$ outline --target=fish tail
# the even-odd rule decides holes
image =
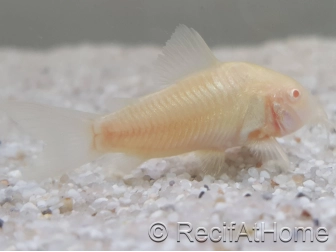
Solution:
[[[42,154],[33,167],[27,167],[22,173],[24,178],[29,179],[41,180],[49,177],[61,175],[63,173],[76,168],[97,158],[104,154],[94,149],[94,141],[93,122],[99,115],[61,108],[24,102],[2,102],[0,105],[0,110],[3,110],[6,114],[29,134],[37,139],[43,140],[46,145]]]

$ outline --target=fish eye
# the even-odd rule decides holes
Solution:
[[[292,89],[290,93],[290,96],[293,101],[294,101],[300,98],[301,94],[299,90],[297,89]]]

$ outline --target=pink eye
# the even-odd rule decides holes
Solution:
[[[297,99],[301,96],[299,95],[301,95],[299,90],[295,89],[294,88],[291,92],[291,97],[296,100]]]

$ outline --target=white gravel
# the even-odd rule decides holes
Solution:
[[[325,133],[320,128],[307,128],[280,140],[289,155],[292,168],[283,174],[273,165],[256,168],[255,162],[246,150],[238,150],[229,154],[227,164],[222,175],[215,178],[201,175],[195,166],[196,159],[193,155],[183,158],[175,157],[162,160],[150,160],[128,176],[122,178],[110,175],[108,158],[81,167],[64,175],[59,179],[54,178],[38,183],[21,180],[21,170],[26,169],[41,150],[41,142],[30,138],[4,116],[0,114],[0,250],[69,250],[134,249],[138,250],[203,249],[240,249],[244,250],[283,249],[334,249],[336,245],[336,187],[336,133],[331,133],[331,145],[326,149]],[[92,112],[108,112],[109,100],[115,97],[131,97],[144,95],[154,90],[155,85],[151,80],[151,65],[160,50],[156,47],[125,47],[117,45],[83,46],[62,48],[45,51],[33,52],[14,49],[0,49],[0,100],[9,99],[27,100]],[[217,48],[214,53],[224,61],[244,60],[263,65],[294,77],[319,97],[331,119],[336,123],[336,40],[308,38],[269,42],[261,46],[248,48]],[[248,242],[246,237],[241,237],[238,242],[221,241],[217,243],[208,240],[204,243],[188,241],[186,235],[181,235],[181,241],[177,243],[177,222],[190,222],[193,226],[193,235],[197,227],[205,227],[209,230],[213,227],[223,228],[223,221],[228,227],[232,221],[237,223],[236,232],[242,222],[246,223],[247,232],[251,235],[254,224],[264,222],[267,229],[271,229],[276,221],[278,232],[283,227],[325,227],[329,234],[328,242],[321,243],[314,238],[314,242],[294,242],[294,238],[288,243],[281,242],[278,237],[274,244],[272,234],[266,234],[264,242]],[[156,221],[164,223],[169,231],[167,239],[160,243],[153,242],[148,235],[149,226]],[[289,237],[285,231],[282,237]]]

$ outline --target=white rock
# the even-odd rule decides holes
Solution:
[[[300,196],[299,201],[303,207],[304,206],[305,206],[310,203],[310,199],[307,197],[301,197]]]
[[[127,189],[123,186],[113,185],[113,194],[119,195],[123,194],[126,190]]]
[[[48,206],[54,206],[60,203],[60,198],[56,196],[52,196],[54,197],[50,197],[47,201]]]
[[[315,182],[311,180],[306,180],[308,181],[303,182],[303,185],[308,188],[313,189],[315,188]]]
[[[251,184],[255,182],[257,180],[255,178],[251,177],[248,179],[249,184],[250,183]]]
[[[95,200],[91,205],[92,207],[96,209],[98,208],[102,208],[106,206],[108,202],[108,199],[106,198],[99,198]]]
[[[180,182],[182,188],[186,190],[190,189],[191,187],[191,182],[188,180],[184,179],[183,178]]]
[[[68,197],[72,198],[76,201],[81,198],[81,197],[80,193],[76,190],[74,189],[70,189],[67,193],[67,197]]]
[[[8,173],[9,178],[10,177],[15,178],[20,178],[22,175],[20,170],[14,170]]]
[[[259,176],[258,170],[256,168],[252,167],[248,169],[248,171],[249,175],[253,177],[254,178],[258,178]]]
[[[132,203],[131,199],[129,198],[121,197],[119,200],[119,202],[123,205],[128,205]]]
[[[276,213],[276,220],[278,221],[285,220],[286,219],[286,215],[282,212],[280,211]]]
[[[178,201],[184,198],[186,196],[183,194],[181,194],[176,197],[176,201]]]
[[[322,160],[316,160],[315,163],[316,166],[320,166],[324,164],[325,162]]]
[[[296,183],[292,180],[289,180],[286,184],[287,187],[290,188],[295,188],[296,187]]]
[[[262,189],[262,184],[258,183],[257,184],[253,184],[252,187],[257,191],[261,191]]]
[[[32,196],[35,195],[42,195],[46,193],[46,190],[40,187],[36,186],[30,186],[32,187],[24,188],[22,191],[22,197],[28,199]]]
[[[7,147],[2,150],[1,151],[3,156],[12,158],[17,156],[18,151],[20,147],[19,146],[19,145],[15,143],[12,143],[5,146]]]
[[[41,209],[42,207],[42,209],[47,207],[47,202],[43,200],[39,200],[37,203],[37,207]]]
[[[162,197],[157,200],[156,201],[157,206],[160,208],[164,206],[168,203],[167,199],[164,197]]]
[[[214,208],[215,211],[219,211],[220,212],[225,210],[226,206],[227,205],[223,202],[220,202],[216,203],[216,204]]]
[[[110,203],[109,201],[106,207],[106,209],[111,210],[113,210],[117,208],[118,206],[119,208],[119,203],[116,201],[111,201]]]
[[[159,218],[163,216],[165,212],[161,210],[159,210],[155,211],[155,212],[151,214],[150,218],[155,219]]]
[[[282,185],[286,183],[289,179],[289,177],[285,175],[281,174],[279,175],[274,177],[273,180],[280,185]]]
[[[260,172],[260,177],[264,177],[265,179],[269,179],[270,178],[270,174],[266,171],[264,170]]]
[[[34,203],[29,202],[25,204],[24,204],[20,210],[20,212],[29,212],[36,213],[40,212],[36,205],[32,204]]]
[[[173,212],[168,215],[168,219],[171,223],[176,224],[178,222],[179,218],[179,217],[178,213],[174,212]]]

